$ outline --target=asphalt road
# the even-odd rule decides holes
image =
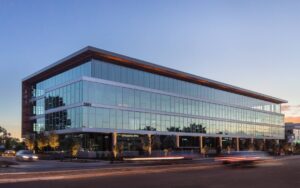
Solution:
[[[292,157],[263,163],[258,166],[253,168],[230,168],[212,164],[205,165],[201,164],[188,164],[147,167],[140,167],[133,169],[129,168],[121,171],[101,171],[78,173],[71,177],[62,175],[52,179],[50,174],[48,179],[37,181],[30,180],[22,182],[12,183],[4,183],[0,184],[0,187],[11,188],[9,187],[18,188],[27,188],[39,187],[46,188],[75,187],[82,188],[86,187],[93,188],[93,187],[97,188],[101,187],[105,188],[124,187],[140,187],[144,188],[151,187],[187,187],[208,188],[212,187],[216,188],[220,187],[221,188],[228,187],[232,188],[236,187],[255,188],[265,187],[276,188],[300,188],[300,157]]]

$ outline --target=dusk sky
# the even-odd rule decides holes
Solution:
[[[284,107],[287,118],[291,120],[298,121],[300,105],[300,90],[299,86],[300,72],[300,1],[265,0],[237,1],[222,0],[218,1],[164,1],[128,0],[110,1],[72,0],[42,1],[0,0],[0,125],[6,127],[15,137],[20,137],[21,127],[21,80],[30,74],[88,45],[126,55],[212,79],[288,100],[289,104]]]

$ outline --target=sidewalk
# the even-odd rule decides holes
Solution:
[[[40,161],[32,162],[17,162],[17,165],[13,165],[7,168],[0,168],[0,176],[2,173],[6,173],[27,172],[38,172],[47,170],[48,171],[55,171],[71,169],[93,168],[101,168],[99,167],[110,165],[110,161],[102,161],[100,160],[96,162],[81,163],[79,162],[62,162],[58,160],[38,160]]]
[[[209,163],[213,162],[213,158],[195,158],[197,159],[181,160],[177,160],[147,161],[114,161],[112,165],[110,161],[100,160],[87,160],[84,162],[81,160],[76,161],[76,160],[71,161],[71,160],[62,161],[56,160],[41,160],[34,162],[16,162],[18,165],[13,165],[7,168],[0,168],[0,173],[7,173],[28,172],[32,172],[55,171],[72,170],[81,169],[97,169],[105,167],[110,167],[114,168],[117,166],[146,166],[161,165],[178,164],[201,163]],[[9,159],[15,162],[15,159]],[[7,159],[2,159],[5,160]]]

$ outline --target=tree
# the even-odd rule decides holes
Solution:
[[[48,137],[48,144],[54,151],[58,146],[59,148],[59,136],[53,132],[51,132]]]
[[[5,145],[6,143],[7,138],[10,136],[10,132],[9,134],[8,131],[4,128],[0,126],[0,145]]]
[[[201,148],[201,154],[204,156],[202,157],[207,157],[208,151],[209,149],[206,144],[205,146]]]
[[[11,135],[5,128],[0,126],[0,145],[2,145],[7,149],[15,149],[17,150],[22,149],[24,148],[24,144],[17,138],[11,137]]]
[[[61,143],[60,148],[66,151],[70,152],[71,156],[73,157],[77,157],[79,152],[81,148],[80,141],[78,137],[75,137],[71,135],[65,135],[61,141]]]
[[[34,140],[34,139],[33,135],[29,135],[25,138],[24,143],[25,141],[25,146],[26,146],[28,150],[34,150],[35,145]]]
[[[41,135],[38,135],[37,142],[37,146],[40,151],[43,151],[46,146],[48,145],[48,141],[47,137],[43,134],[39,134]]]
[[[283,147],[284,152],[287,154],[292,154],[294,150],[294,144],[290,143],[285,143]]]
[[[8,137],[5,142],[5,148],[10,150],[11,149],[17,149],[21,147],[22,148],[23,148],[22,144],[18,138]]]
[[[74,143],[74,144],[71,149],[71,153],[72,157],[77,157],[79,150],[80,152],[80,147],[81,147],[79,143]]]
[[[74,137],[69,135],[65,135],[63,139],[62,138],[60,148],[63,150],[67,151],[71,151],[73,146],[77,141]]]

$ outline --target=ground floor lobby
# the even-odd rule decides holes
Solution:
[[[101,155],[111,155],[108,153],[114,152],[118,155],[127,156],[137,156],[135,155],[144,156],[163,155],[167,153],[183,153],[206,154],[217,154],[223,152],[252,150],[271,151],[276,152],[280,147],[281,141],[277,139],[248,138],[230,137],[221,136],[217,137],[201,136],[162,135],[150,134],[131,134],[109,133],[76,133],[72,134],[60,134],[60,148],[66,151],[70,148],[72,144],[76,143],[80,145],[81,151],[83,153],[93,153],[98,157]]]

